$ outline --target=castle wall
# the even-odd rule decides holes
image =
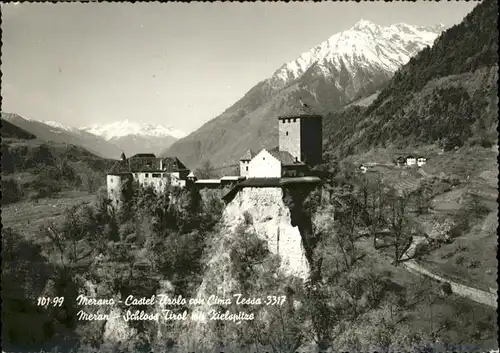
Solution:
[[[293,157],[297,157],[301,161],[301,119],[297,118],[278,118],[279,130],[279,149],[282,151],[286,151],[290,153]]]
[[[281,177],[281,162],[264,149],[260,152],[249,162],[248,178],[272,178]]]
[[[323,150],[322,141],[322,121],[321,117],[309,117],[301,119],[300,141],[301,139],[300,150],[300,160],[310,165],[316,165],[322,163],[322,154]]]
[[[111,205],[116,208],[120,206],[123,201],[123,195],[122,190],[125,185],[130,178],[130,175],[107,175],[107,193],[108,197],[111,201]]]
[[[144,187],[150,186],[154,188],[156,192],[160,193],[164,191],[169,183],[173,186],[185,187],[186,181],[182,179],[183,175],[179,172],[168,173],[154,172],[155,173],[147,172],[138,172],[134,174],[134,180]]]

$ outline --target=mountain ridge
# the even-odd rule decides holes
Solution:
[[[13,113],[0,112],[2,119],[34,135],[39,139],[46,142],[65,143],[79,146],[88,151],[100,157],[105,158],[118,159],[122,150],[117,146],[95,135],[86,132],[71,128],[59,123],[50,121],[48,123],[29,118]]]
[[[329,114],[324,122],[324,135],[328,138],[327,145],[331,152],[335,150],[343,156],[378,147],[395,147],[435,144],[446,150],[467,145],[480,145],[487,148],[497,144],[498,106],[498,38],[497,21],[498,6],[496,1],[484,0],[475,7],[460,24],[453,26],[441,34],[432,47],[426,47],[396,72],[394,76],[368,107],[352,107]]]
[[[206,123],[202,127],[176,142],[161,154],[179,157],[189,167],[194,168],[206,160],[218,165],[236,163],[245,150],[250,149],[270,148],[277,145],[277,127],[276,118],[286,109],[293,109],[299,106],[300,99],[326,112],[337,109],[358,97],[374,93],[390,79],[396,66],[393,60],[400,60],[402,64],[421,49],[432,44],[439,33],[422,32],[422,28],[408,25],[406,29],[411,28],[411,34],[402,34],[397,37],[391,37],[396,31],[396,27],[384,27],[366,22],[359,23],[359,28],[338,33],[291,61],[279,67],[270,78],[260,81],[240,99],[215,118]],[[339,54],[334,53],[332,48],[340,48],[338,42],[345,39],[354,40],[365,49],[362,56],[357,49],[352,51],[352,45]],[[376,50],[388,57],[397,49],[402,54],[396,58],[380,60],[369,54]],[[372,39],[376,31],[383,33],[379,35],[384,45],[375,43]],[[345,54],[351,49],[351,56]],[[392,43],[387,42],[392,38]],[[419,33],[420,37],[414,34]]]

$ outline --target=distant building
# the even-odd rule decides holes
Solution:
[[[143,186],[151,186],[158,192],[164,191],[167,185],[185,187],[189,171],[184,164],[174,157],[158,158],[153,154],[137,154],[127,159],[123,152],[121,158],[110,170],[107,175],[107,185],[108,197],[114,206],[119,206],[121,201],[123,201],[123,189],[133,181],[137,182]]]
[[[396,165],[401,167],[406,165],[406,158],[405,158],[401,156],[399,157],[398,157],[396,161]]]
[[[406,157],[406,164],[407,166],[411,166],[416,165],[417,161],[415,157],[411,155],[410,155]]]
[[[421,157],[421,156],[417,158],[417,166],[421,167],[422,166],[426,164],[427,160],[427,158],[425,157]]]

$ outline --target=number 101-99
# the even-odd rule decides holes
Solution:
[[[64,297],[38,297],[37,302],[37,306],[42,306],[46,307],[50,305],[51,305],[55,307],[57,306],[61,307],[64,301]]]

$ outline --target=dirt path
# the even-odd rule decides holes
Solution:
[[[493,293],[486,292],[481,290],[463,285],[444,278],[433,273],[427,270],[421,266],[413,260],[410,260],[402,263],[410,272],[421,274],[428,277],[438,281],[444,283],[446,282],[450,284],[453,292],[458,295],[469,299],[473,301],[487,305],[494,308],[497,308],[497,301],[498,295]]]

